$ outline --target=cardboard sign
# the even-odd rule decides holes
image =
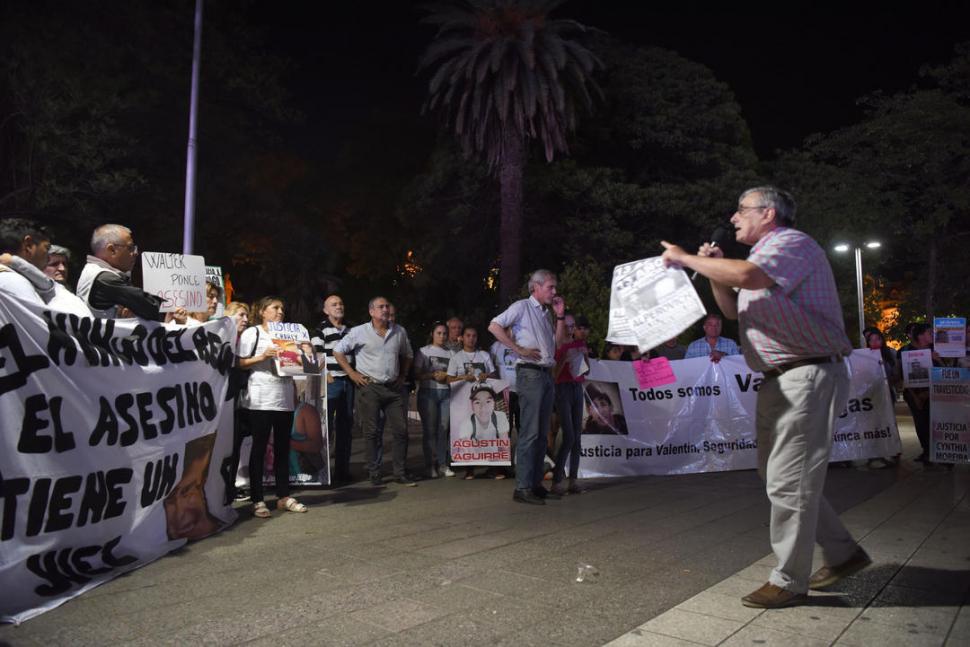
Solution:
[[[632,362],[634,370],[636,374],[640,389],[648,389],[676,382],[677,379],[667,358],[660,357],[652,360],[642,360]]]
[[[145,251],[141,253],[143,276],[143,290],[164,299],[160,312],[171,312],[183,307],[187,312],[205,312],[207,308],[205,289],[205,262],[202,256]]]

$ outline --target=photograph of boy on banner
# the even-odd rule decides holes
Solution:
[[[205,487],[216,436],[214,432],[186,443],[183,458],[184,467],[181,478],[164,500],[167,535],[170,540],[181,539],[198,540],[214,533],[227,524],[210,513],[205,494]]]
[[[585,421],[582,434],[587,435],[627,435],[628,431],[617,384],[604,382],[586,381],[584,385],[585,397]]]
[[[467,466],[477,465],[496,466],[511,466],[511,451],[510,430],[505,393],[509,383],[502,380],[490,378],[482,382],[453,382],[450,409],[450,431],[452,464]]]

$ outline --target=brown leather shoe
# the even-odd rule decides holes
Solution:
[[[816,590],[827,588],[837,582],[862,570],[871,564],[872,560],[860,545],[846,561],[839,565],[833,566],[824,566],[817,570],[809,579],[809,589]]]
[[[747,607],[765,609],[774,609],[792,606],[805,602],[808,598],[807,594],[793,592],[770,583],[766,583],[761,588],[742,598],[742,604]]]

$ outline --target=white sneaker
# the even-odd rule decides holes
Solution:
[[[447,477],[453,477],[455,476],[455,472],[449,467],[444,471],[444,475]]]

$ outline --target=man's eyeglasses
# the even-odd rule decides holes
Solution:
[[[769,208],[769,205],[751,205],[747,206],[743,205],[739,205],[737,209],[737,213],[742,214],[747,210],[761,209],[765,209]]]
[[[124,248],[128,249],[130,253],[134,254],[138,254],[138,244],[129,244],[113,243],[114,246],[120,248]]]

